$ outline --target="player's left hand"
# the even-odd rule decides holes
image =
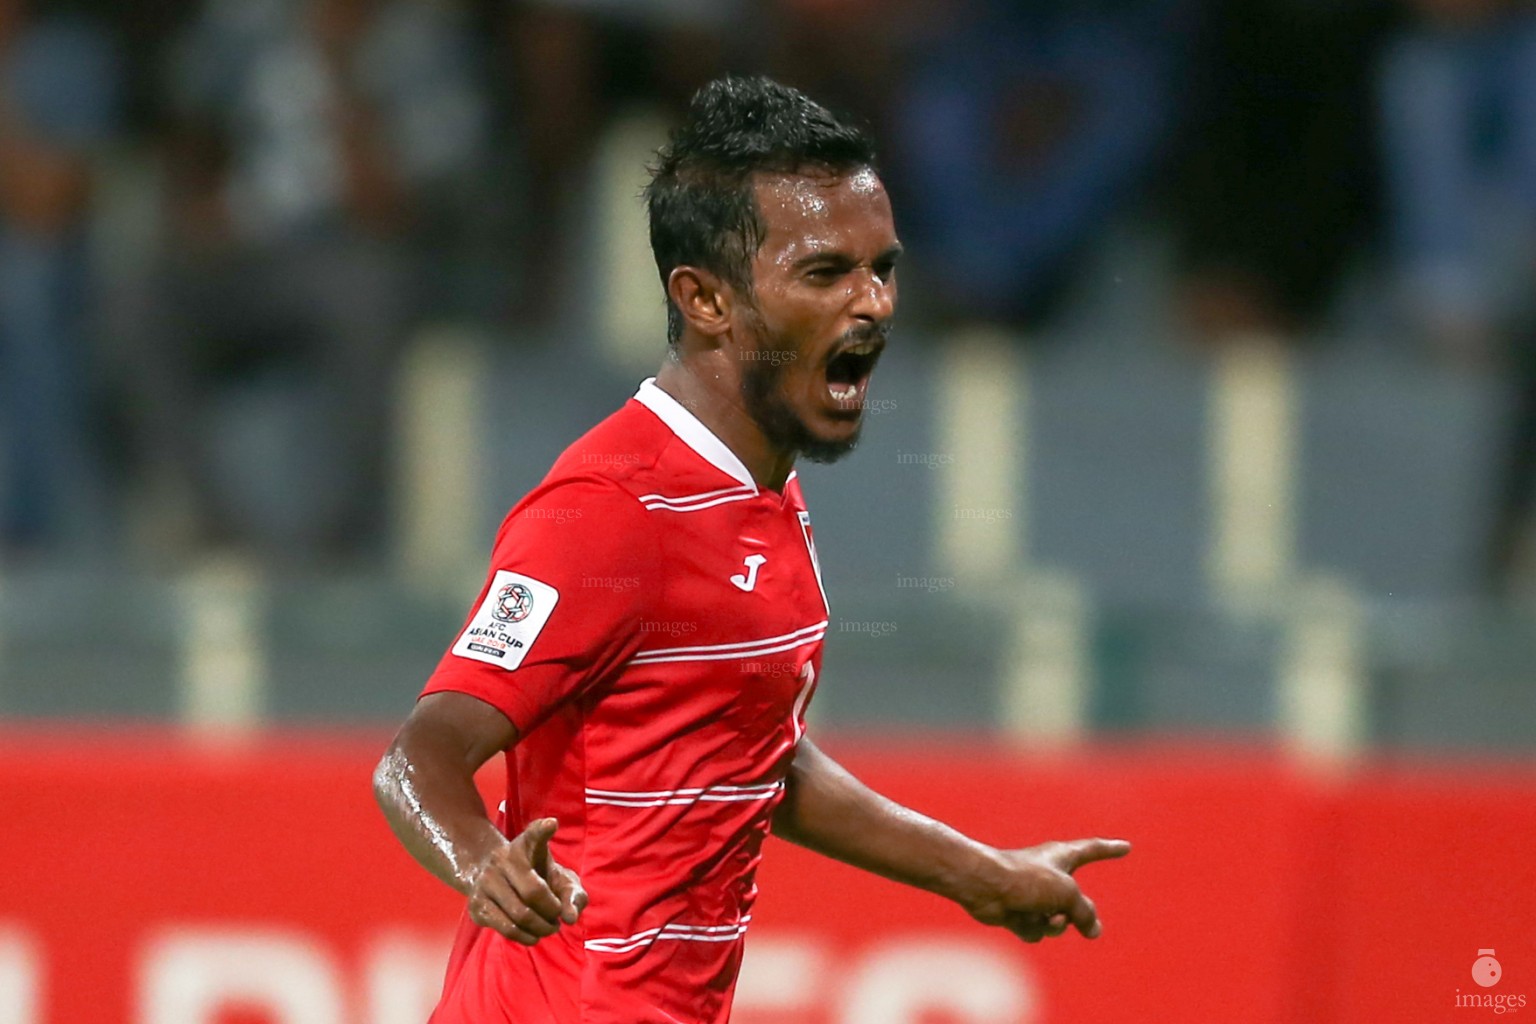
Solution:
[[[1029,943],[1060,935],[1072,924],[1087,938],[1097,938],[1103,929],[1092,901],[1082,892],[1072,874],[1079,868],[1094,861],[1123,857],[1131,850],[1129,841],[1093,838],[1062,842],[1050,842],[1025,849],[996,851],[993,869],[977,880],[973,891],[960,901],[967,911],[982,923],[1004,927]]]

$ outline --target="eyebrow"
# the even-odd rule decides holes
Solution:
[[[832,249],[830,250],[818,250],[800,258],[792,264],[793,269],[798,270],[823,262],[841,263],[850,265],[856,262],[841,250]],[[876,264],[885,262],[894,263],[904,254],[904,246],[898,242],[882,251],[872,262]]]

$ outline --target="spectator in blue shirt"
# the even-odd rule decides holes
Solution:
[[[0,549],[29,550],[98,535],[102,521],[100,468],[90,446],[91,358],[86,337],[90,268],[85,240],[93,156],[110,141],[117,126],[119,66],[110,38],[84,18],[37,15],[24,0],[0,0]]]
[[[946,7],[908,46],[906,74],[893,100],[891,162],[895,180],[906,186],[904,230],[922,253],[929,298],[938,314],[1032,326],[1052,313],[1078,254],[1122,207],[1151,168],[1171,117],[1170,63],[1179,33],[1172,22],[1175,3],[1063,2],[1008,3],[1001,0],[967,0]]]

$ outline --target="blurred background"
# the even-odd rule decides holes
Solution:
[[[496,523],[570,441],[625,400],[664,356],[664,312],[639,198],[648,159],[695,87],[723,71],[772,73],[874,130],[905,246],[898,331],[874,381],[861,449],[836,467],[802,466],[833,613],[814,727],[898,750],[894,736],[964,735],[1040,751],[1169,740],[1275,752],[1326,775],[1368,757],[1421,766],[1451,756],[1532,766],[1536,722],[1536,6],[1521,0],[77,0],[0,0],[0,717],[11,740],[84,722],[171,726],[222,744],[280,726],[362,729],[382,739],[405,713],[478,592]],[[1242,1019],[1323,1020],[1292,1008]]]
[[[907,249],[898,342],[880,369],[861,451],[840,466],[804,469],[838,622],[817,712],[828,723],[1107,733],[1173,730],[1300,738],[1303,743],[1529,751],[1536,746],[1536,534],[1536,10],[1515,0],[1130,0],[929,3],[850,0],[158,0],[0,0],[0,715],[219,720],[392,720],[402,715],[474,597],[495,525],[566,444],[625,399],[663,356],[662,304],[638,198],[647,159],[694,88],[724,70],[774,73],[875,130]]]

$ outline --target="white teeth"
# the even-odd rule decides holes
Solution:
[[[843,387],[835,385],[829,385],[829,392],[835,400],[844,401],[854,398],[858,393],[859,389],[857,384],[850,384]]]
[[[866,355],[873,354],[877,348],[873,342],[864,342],[845,350],[845,354],[861,355]]]

